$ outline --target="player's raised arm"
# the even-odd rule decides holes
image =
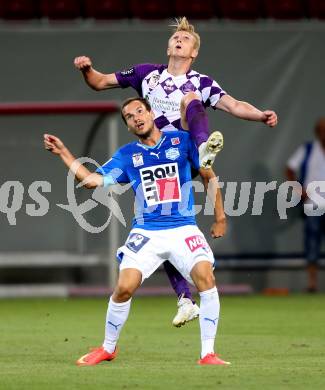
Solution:
[[[79,56],[74,59],[74,64],[77,69],[81,71],[86,82],[91,88],[97,91],[102,90],[120,87],[116,77],[114,73],[109,74],[105,74],[97,71],[92,67],[92,62],[90,58],[86,56]]]
[[[209,197],[214,206],[214,213],[215,221],[212,225],[210,231],[212,238],[218,238],[224,236],[226,232],[227,227],[226,216],[224,211],[222,195],[220,187],[218,183],[218,179],[212,169],[202,169],[198,170]]]
[[[237,100],[229,95],[223,95],[214,107],[229,113],[236,117],[243,119],[262,122],[271,127],[276,126],[278,121],[277,119],[277,115],[274,111],[270,110],[261,111],[251,104],[246,102]]]
[[[75,158],[69,150],[58,137],[48,134],[44,134],[44,145],[45,149],[56,155],[58,155],[66,166],[73,172],[78,181],[82,182],[86,188],[94,188],[103,185],[103,176],[96,173],[92,173]]]

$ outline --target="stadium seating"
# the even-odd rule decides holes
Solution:
[[[204,0],[206,1],[198,0],[194,0],[190,1],[186,0],[175,0],[175,13],[178,17],[187,15],[186,16],[191,19],[208,19],[216,16],[215,0]]]
[[[174,1],[172,0],[165,0],[151,1],[133,0],[129,0],[129,4],[131,16],[135,18],[144,19],[160,19],[169,18],[175,16],[175,13],[173,5]]]
[[[325,0],[163,0],[153,0],[149,1],[137,0],[0,0],[0,19],[15,20],[27,20],[41,18],[55,19],[59,20],[80,18],[107,19],[105,20],[130,18],[141,19],[162,19],[185,16],[190,19],[208,19],[217,17],[223,19],[246,20],[255,20],[261,18],[268,18],[282,20],[292,20],[304,18],[312,18],[325,19]]]
[[[38,18],[39,16],[39,12],[38,3],[34,0],[0,0],[0,18],[11,20],[24,20]]]
[[[120,1],[112,0],[84,0],[83,3],[84,7],[85,17],[88,17],[98,19],[115,19],[126,18],[130,17],[129,12],[127,5],[128,5],[126,0],[118,0]]]
[[[311,18],[325,19],[325,1],[323,0],[308,0],[307,2],[307,6],[308,16]]]
[[[221,18],[232,19],[253,20],[261,17],[261,5],[260,0],[231,0],[233,1],[225,0],[218,0],[217,4],[218,14]]]
[[[78,0],[40,0],[40,8],[42,17],[46,17],[50,19],[73,19],[78,18],[82,16],[81,11],[81,2]]]
[[[294,19],[300,19],[305,17],[306,13],[305,14],[304,1],[302,0],[264,0],[264,6],[265,16],[269,18],[278,19],[287,19],[285,20]]]

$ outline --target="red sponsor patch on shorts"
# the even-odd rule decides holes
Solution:
[[[191,236],[185,239],[187,245],[191,251],[192,252],[200,248],[203,248],[207,250],[209,249],[209,247],[204,237],[199,235],[193,235],[195,236]]]

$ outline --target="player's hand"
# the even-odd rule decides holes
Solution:
[[[212,238],[219,238],[225,235],[227,229],[227,225],[226,218],[223,219],[213,223],[210,229],[210,233]]]
[[[277,125],[278,121],[277,115],[274,111],[268,110],[267,110],[263,112],[262,122],[271,127],[275,127]]]
[[[59,138],[49,134],[44,134],[44,145],[45,149],[57,155],[61,155],[64,150],[66,149],[64,144],[63,143]]]
[[[92,62],[90,58],[86,56],[79,56],[74,59],[74,64],[77,69],[83,72],[86,71],[90,70],[92,67]]]

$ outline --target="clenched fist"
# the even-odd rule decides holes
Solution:
[[[92,62],[90,58],[85,56],[79,56],[81,57],[76,57],[74,60],[74,64],[77,69],[81,71],[86,71],[90,70],[92,66]]]
[[[65,147],[65,146],[61,140],[57,137],[53,135],[48,134],[44,134],[44,145],[45,149],[53,153],[54,154],[59,155],[64,151]]]
[[[278,121],[277,115],[274,111],[268,110],[267,110],[263,112],[263,116],[262,121],[263,122],[270,127],[274,127],[277,125]]]
[[[222,237],[226,234],[227,226],[227,222],[225,217],[217,222],[214,222],[211,227],[210,229],[210,233],[212,238],[218,238]]]

